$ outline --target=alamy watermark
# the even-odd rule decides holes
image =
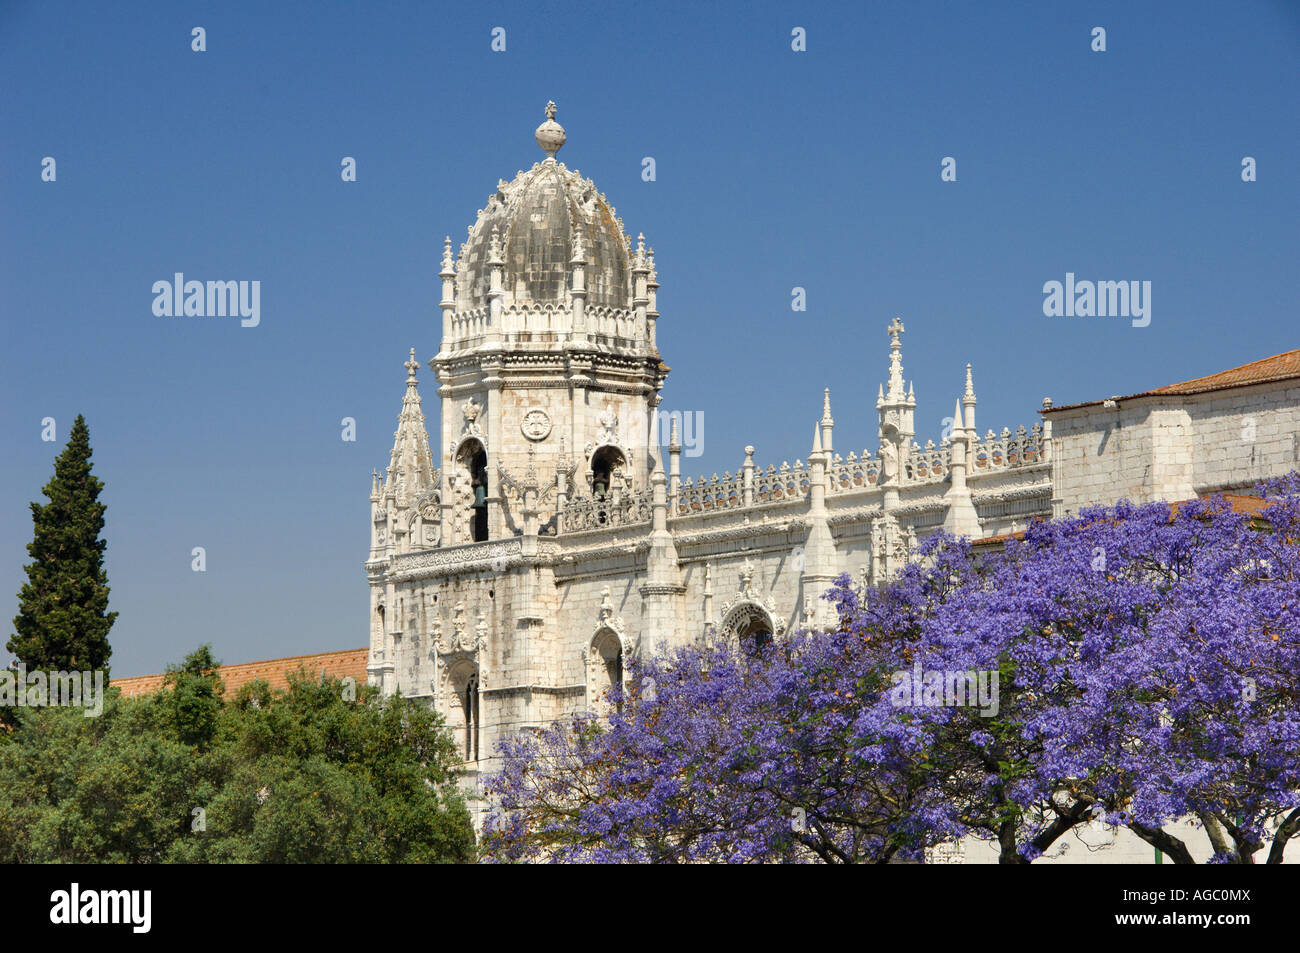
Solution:
[[[924,669],[918,661],[911,671],[903,670],[892,673],[891,680],[894,686],[890,691],[890,700],[897,707],[977,707],[982,717],[995,717],[999,710],[999,673],[995,670],[945,671]]]
[[[172,281],[160,280],[153,283],[152,292],[155,296],[152,308],[154,316],[167,317],[215,317],[240,316],[242,327],[256,327],[260,322],[260,280],[224,281],[186,281],[183,273],[174,273]]]
[[[1043,314],[1049,317],[1131,317],[1133,327],[1147,327],[1151,322],[1152,281],[1106,281],[1076,280],[1073,272],[1067,272],[1064,282],[1049,280],[1043,286]]]
[[[104,671],[27,671],[25,664],[19,663],[12,669],[0,670],[0,706],[21,707],[81,707],[85,717],[96,717],[103,712]]]
[[[675,435],[685,457],[692,458],[703,455],[704,425],[704,415],[702,411],[665,411],[656,409],[651,412],[651,420],[638,414],[629,424],[627,430],[627,447],[634,449],[643,449],[650,446],[650,437],[654,437],[656,445],[662,448],[671,446]]]

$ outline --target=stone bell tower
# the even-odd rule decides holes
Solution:
[[[430,365],[437,376],[442,403],[440,468],[443,546],[549,531],[563,499],[647,491],[652,467],[649,443],[660,389],[668,372],[656,347],[657,283],[653,252],[639,235],[634,246],[614,210],[592,182],[556,160],[567,136],[552,102],[534,136],[545,156],[510,181],[500,180],[454,258],[448,237],[442,259],[441,344]]]

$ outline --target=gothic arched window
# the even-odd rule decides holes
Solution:
[[[622,686],[624,677],[624,658],[622,641],[612,629],[603,629],[594,638],[589,650],[589,704],[593,712],[598,707],[601,699],[608,700],[611,689]]]
[[[479,736],[480,716],[478,686],[478,675],[473,675],[467,680],[462,701],[465,720],[465,761],[477,761],[479,757]]]
[[[747,627],[738,632],[740,646],[746,651],[761,656],[773,642],[774,638],[770,625],[763,619],[755,618]]]

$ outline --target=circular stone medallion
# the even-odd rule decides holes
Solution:
[[[523,415],[521,426],[521,432],[528,439],[534,441],[542,441],[548,436],[552,428],[552,423],[548,414],[542,408],[532,408]]]

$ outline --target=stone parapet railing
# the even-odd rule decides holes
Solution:
[[[737,471],[680,480],[675,495],[670,489],[669,516],[677,518],[694,517],[717,511],[735,510],[803,500],[808,497],[812,469],[799,459],[792,464],[747,467]],[[972,445],[967,456],[967,473],[972,477],[1041,464],[1044,460],[1044,440],[1041,423],[1028,430],[1022,426],[1015,432],[1005,428],[999,436],[991,430]],[[569,501],[561,514],[560,533],[647,522],[651,519],[649,495],[626,497],[617,504],[580,498]],[[828,489],[833,496],[878,490],[884,474],[881,457],[864,450],[860,455],[851,451],[846,458],[834,453],[827,474]],[[931,440],[924,447],[914,443],[904,458],[902,487],[942,483],[950,477],[952,452],[950,441],[937,446]]]
[[[650,523],[653,514],[649,493],[630,493],[616,497],[611,496],[601,500],[582,498],[568,500],[560,513],[557,528],[559,534],[577,533],[595,529],[610,528]]]
[[[570,337],[574,329],[574,313],[570,307],[563,305],[524,306],[511,305],[500,312],[499,328],[492,327],[491,312],[487,307],[453,312],[450,319],[451,333],[446,344],[450,350],[459,350],[480,344],[490,332],[498,332],[506,340],[516,340],[521,336]],[[589,307],[584,310],[584,332],[593,342],[636,341],[645,338],[645,331],[639,326],[636,311],[604,307]]]

